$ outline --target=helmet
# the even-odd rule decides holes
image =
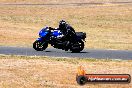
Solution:
[[[59,23],[59,27],[60,29],[64,29],[66,27],[67,23],[63,20],[62,19]]]

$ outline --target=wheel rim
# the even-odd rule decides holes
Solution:
[[[72,47],[72,48],[77,47],[78,47],[78,49],[84,48],[83,47],[83,43],[81,42],[76,42]]]
[[[36,44],[36,48],[41,49],[43,49],[43,45],[42,42],[38,41],[40,42],[36,42],[35,46]]]
[[[79,48],[82,48],[83,46],[84,45],[80,42],[78,42],[79,46]]]

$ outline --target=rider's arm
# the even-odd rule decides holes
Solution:
[[[73,35],[77,35],[76,34],[75,30],[71,27],[70,26],[67,30],[67,34]]]
[[[54,30],[54,28],[50,27],[49,26],[49,30]]]

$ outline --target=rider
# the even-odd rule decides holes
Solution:
[[[74,41],[75,39],[76,34],[74,29],[68,24],[67,25],[66,21],[62,20],[59,22],[59,28],[57,29],[61,30],[64,36],[64,38],[63,36],[64,40],[68,41],[66,43],[66,51],[68,49],[69,45],[69,43]]]

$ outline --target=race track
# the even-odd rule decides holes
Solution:
[[[0,54],[11,55],[18,55],[33,56],[45,56],[60,57],[71,57],[86,58],[90,58],[105,59],[117,59],[128,60],[132,60],[132,50],[105,50],[101,49],[103,50],[99,49],[84,49],[82,52],[78,53],[72,53],[69,51],[65,52],[67,51],[52,48],[48,48],[44,51],[36,51],[32,48],[24,47],[10,47],[0,46]]]

